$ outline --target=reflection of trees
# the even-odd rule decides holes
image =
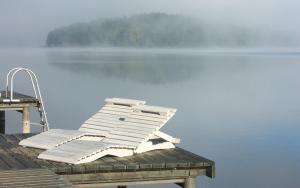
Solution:
[[[192,78],[196,76],[200,70],[201,66],[198,60],[186,58],[178,57],[161,57],[157,58],[149,57],[144,58],[142,57],[118,56],[109,56],[107,57],[103,56],[95,57],[87,55],[88,56],[69,56],[67,55],[57,56],[53,54],[55,57],[50,56],[49,60],[51,65],[60,69],[69,71],[80,74],[88,74],[95,77],[104,78],[102,77],[109,78],[108,77],[139,82],[155,84],[160,84],[184,81]],[[106,59],[108,61],[101,62]]]

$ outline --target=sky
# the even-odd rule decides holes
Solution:
[[[71,24],[77,22],[85,22],[103,18],[130,16],[134,14],[156,12],[163,12],[171,14],[181,14],[196,17],[211,23],[217,23],[241,26],[255,28],[267,32],[279,32],[293,37],[300,38],[300,23],[298,20],[300,13],[298,9],[300,6],[300,1],[296,0],[150,0],[60,0],[0,0],[0,46],[4,47],[9,46],[40,46],[44,45],[48,32],[58,27]]]

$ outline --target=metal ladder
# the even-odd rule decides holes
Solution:
[[[34,93],[36,99],[39,100],[40,104],[38,107],[38,112],[40,116],[40,123],[29,123],[32,125],[37,125],[42,127],[43,129],[43,131],[47,131],[50,129],[44,104],[42,96],[40,90],[38,80],[36,75],[32,70],[25,68],[19,67],[17,67],[12,69],[7,73],[6,80],[6,102],[20,102],[20,99],[15,99],[13,95],[14,83],[14,78],[17,73],[22,71],[23,72],[27,73],[27,74],[30,78],[32,85]],[[9,92],[10,90],[10,94]]]

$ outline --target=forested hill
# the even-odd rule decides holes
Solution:
[[[197,19],[192,18],[179,15],[170,15],[162,13],[150,13],[121,18],[102,20],[85,23],[78,23],[56,29],[50,32],[47,37],[46,44],[49,47],[78,46],[105,46],[128,47],[188,47],[211,46],[236,46],[255,45],[262,42],[262,41],[258,34],[238,27],[213,25],[204,23]]]

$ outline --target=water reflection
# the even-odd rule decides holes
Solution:
[[[145,83],[156,84],[160,84],[176,82],[188,80],[192,78],[197,75],[200,70],[200,66],[196,64],[188,64],[188,66],[178,63],[167,63],[163,64],[155,63],[150,64],[138,63],[129,63],[125,64],[121,63],[109,63],[99,64],[77,63],[70,64],[68,63],[54,63],[50,64],[60,69],[69,71],[80,74],[88,74],[95,77],[102,78],[117,78],[123,80],[127,80]]]
[[[185,57],[176,55],[170,56],[154,54],[141,54],[121,53],[113,54],[100,52],[94,53],[80,51],[82,52],[59,52],[61,53],[53,52],[48,54],[48,63],[53,66],[59,69],[64,70],[78,74],[85,74],[100,78],[116,78],[122,80],[153,84],[161,84],[179,82],[189,80],[197,76],[204,67],[198,62],[201,62],[201,58],[194,58],[190,56]]]
[[[216,161],[217,167],[217,178],[213,181],[203,178],[196,182],[198,186],[213,188],[222,187],[228,188],[235,187],[251,188],[256,187],[299,187],[300,183],[298,176],[300,149],[299,133],[300,129],[300,102],[299,98],[300,90],[299,82],[300,78],[300,56],[283,53],[269,54],[238,53],[222,54],[180,50],[170,51],[152,50],[147,52],[143,51],[112,50],[62,49],[57,50],[43,49],[26,53],[18,51],[7,53],[0,52],[1,67],[0,73],[3,77],[12,66],[18,66],[21,61],[23,66],[30,67],[38,74],[45,100],[51,128],[78,129],[81,123],[97,111],[106,97],[126,97],[146,100],[150,104],[176,107],[179,111],[162,130],[183,140],[180,146]],[[20,118],[14,118],[14,114],[7,118],[10,130],[15,133],[20,126]],[[28,80],[17,79],[16,86],[21,92],[28,90]],[[285,164],[280,166],[279,172],[277,164]]]

